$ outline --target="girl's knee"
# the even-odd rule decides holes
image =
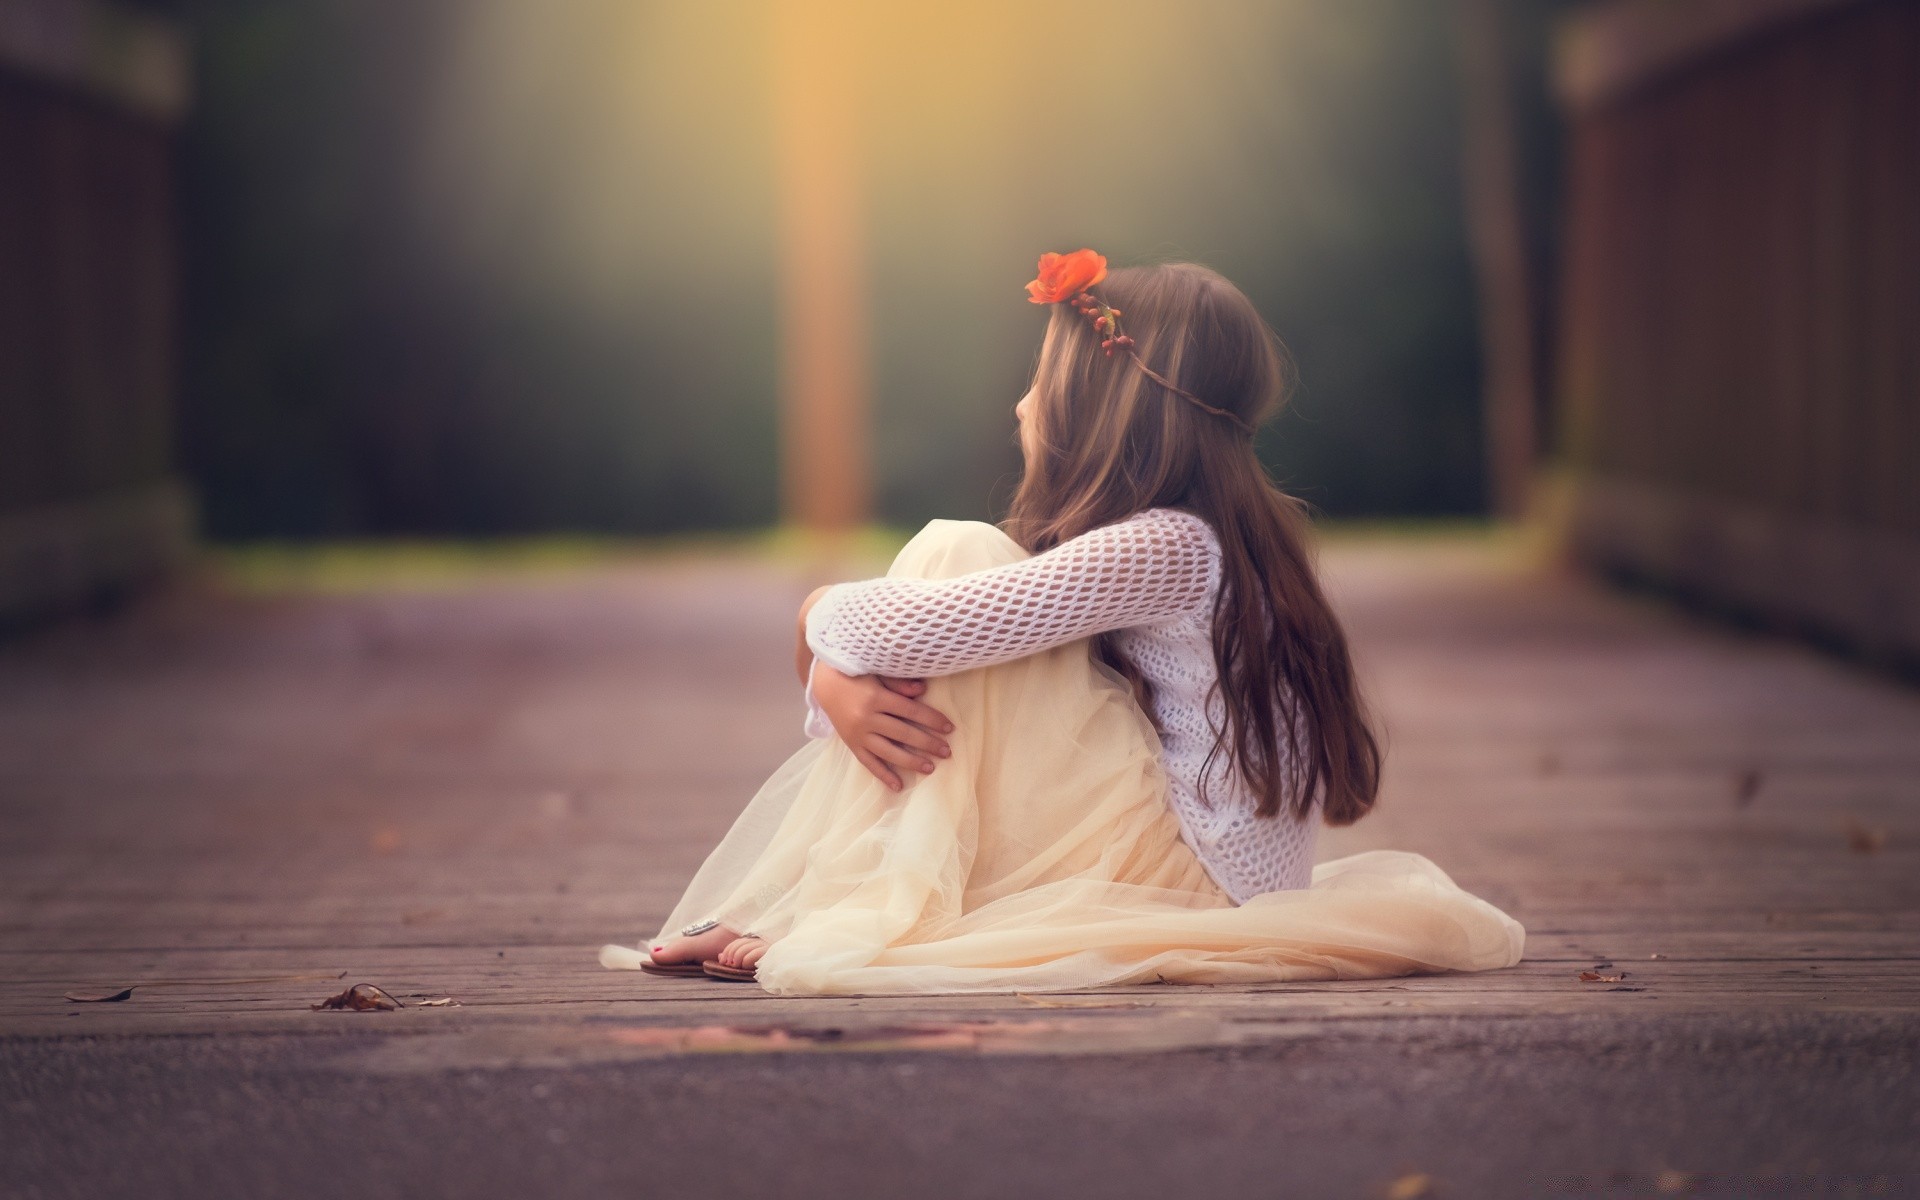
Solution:
[[[898,576],[946,577],[1028,558],[1027,552],[996,526],[984,522],[945,520],[932,520],[899,552],[889,573]]]
[[[948,541],[954,544],[1019,549],[1009,536],[993,524],[981,521],[936,519],[928,522],[919,535]]]

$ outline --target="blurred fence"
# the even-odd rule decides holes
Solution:
[[[0,623],[123,588],[175,561],[187,543],[188,503],[171,467],[176,267],[171,212],[170,132],[186,106],[187,80],[183,42],[164,24],[68,0],[0,0]]]
[[[1569,29],[1558,70],[1570,124],[1565,274],[1559,356],[1565,445],[1576,471],[1573,543],[1587,561],[1890,656],[1920,658],[1920,235],[1920,6],[1903,0],[1703,0],[1686,4],[1620,3],[1590,9]]]

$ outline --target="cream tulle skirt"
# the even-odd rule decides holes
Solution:
[[[1413,852],[1371,851],[1318,865],[1306,889],[1263,894],[1237,907],[1208,877],[1167,806],[1155,732],[1122,683],[1079,642],[1009,663],[931,680],[925,700],[955,721],[951,756],[895,794],[875,781],[836,738],[808,744],[773,774],[693,879],[660,936],[707,918],[770,939],[757,979],[768,992],[793,995],[1065,990],[1147,982],[1230,984],[1363,978],[1509,967],[1521,958],[1524,930],[1513,918],[1459,888],[1434,864]],[[1015,560],[1025,553],[999,530],[982,523],[935,521],[903,548],[890,574],[942,578]],[[638,968],[645,955],[610,945],[600,955],[608,968]]]

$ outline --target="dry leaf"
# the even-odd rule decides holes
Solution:
[[[87,1003],[96,1003],[124,1001],[130,998],[137,984],[118,988],[77,989],[66,992],[64,998],[72,1002]]]
[[[1582,970],[1577,977],[1584,982],[1593,982],[1616,983],[1621,981],[1624,977],[1624,973],[1618,974],[1603,974],[1597,971],[1589,970]]]
[[[319,1003],[309,1006],[314,1010],[383,1011],[397,1010],[401,1007],[400,1003],[382,989],[374,985],[361,983],[354,985],[348,989]]]
[[[449,997],[435,999],[421,1000],[414,1006],[419,1007],[454,1007],[463,1006],[457,999]]]
[[[1871,828],[1854,819],[1849,819],[1846,831],[1849,848],[1856,853],[1873,854],[1883,849],[1888,840],[1888,831],[1884,829]]]
[[[1419,1200],[1433,1195],[1433,1178],[1425,1173],[1409,1173],[1398,1178],[1388,1187],[1385,1193],[1387,1200]]]

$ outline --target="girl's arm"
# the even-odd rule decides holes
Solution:
[[[857,760],[890,790],[900,791],[904,772],[932,773],[935,759],[947,757],[951,749],[939,733],[951,733],[953,726],[943,713],[917,700],[925,691],[924,681],[867,674],[851,678],[816,660],[807,645],[804,631],[809,612],[828,589],[822,586],[807,597],[799,609],[796,668],[805,689],[808,711],[805,733],[816,738],[838,735],[854,754]]]
[[[825,585],[814,590],[803,602],[798,612],[796,632],[796,668],[799,680],[803,687],[810,687],[814,657],[807,640],[807,620],[811,610],[832,585]]]
[[[1094,530],[1026,560],[944,580],[884,578],[831,586],[813,601],[803,623],[809,650],[820,662],[849,675],[937,676],[1008,661],[1098,633],[1168,619],[1195,611],[1208,602],[1217,573],[1217,548],[1205,520],[1183,512],[1158,508]]]

